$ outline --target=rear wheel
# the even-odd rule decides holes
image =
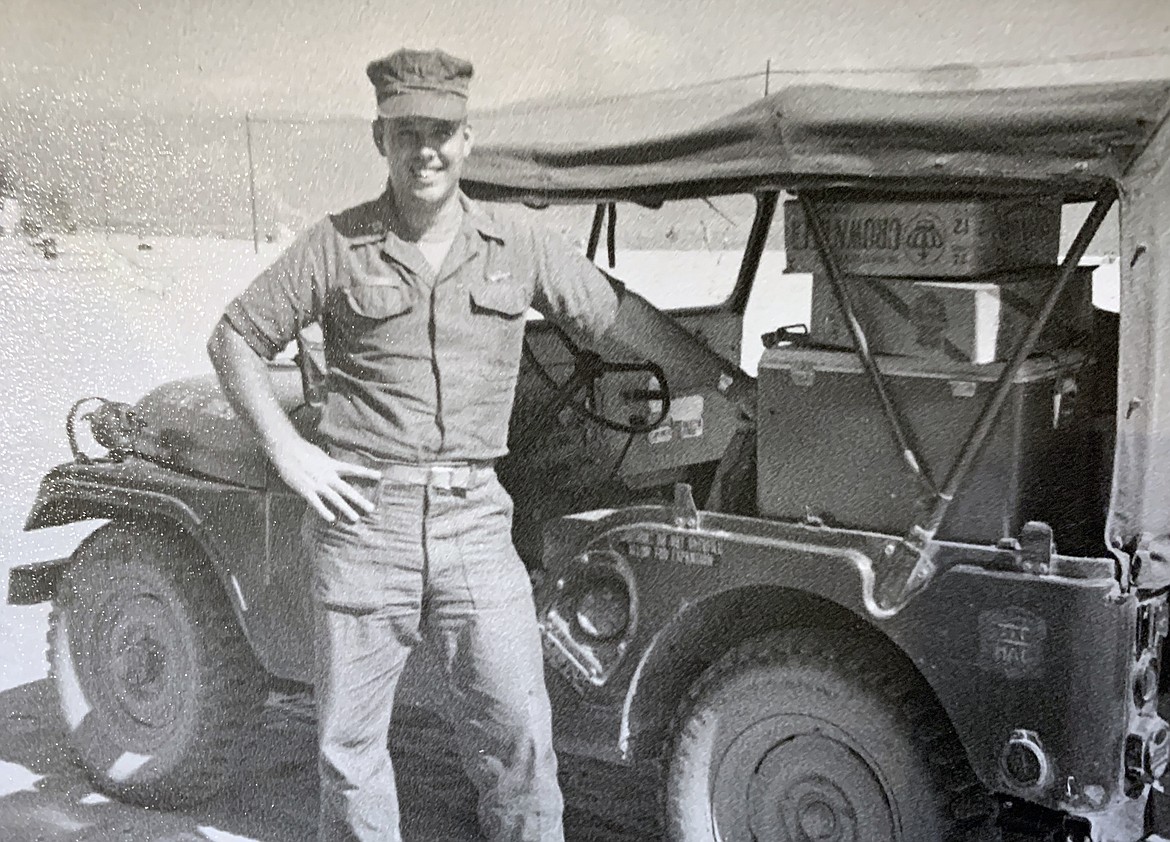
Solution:
[[[61,580],[53,606],[50,628],[50,662],[70,747],[83,768],[99,788],[123,800],[139,804],[170,807],[196,803],[214,795],[225,782],[233,760],[231,749],[262,695],[263,678],[219,584],[200,551],[183,535],[136,525],[110,524],[98,530],[80,546]]]
[[[674,842],[865,842],[985,839],[990,809],[942,713],[911,685],[905,672],[867,656],[861,645],[820,630],[795,630],[767,635],[736,648],[709,669],[696,685],[681,710],[669,759],[665,796],[667,836]]]

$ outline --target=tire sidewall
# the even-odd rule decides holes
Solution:
[[[115,527],[100,530],[80,547],[60,583],[54,606],[50,645],[50,661],[59,701],[58,711],[76,759],[100,788],[128,800],[160,801],[157,788],[172,778],[197,754],[208,717],[201,704],[205,665],[201,648],[201,634],[193,607],[185,601],[174,567],[189,563],[181,546],[171,547],[160,537]],[[95,692],[96,683],[87,673],[112,666],[104,663],[85,663],[76,656],[88,645],[101,652],[100,634],[112,611],[141,595],[155,601],[175,631],[166,636],[167,660],[164,677],[175,702],[167,729],[140,725],[113,703],[108,693]],[[176,803],[183,800],[182,794],[174,793]],[[177,558],[164,558],[168,551]]]
[[[666,792],[668,838],[675,842],[709,842],[716,838],[711,798],[713,771],[734,740],[750,725],[768,717],[811,717],[820,721],[822,730],[863,758],[880,781],[900,826],[901,840],[943,839],[946,833],[931,773],[893,705],[876,697],[872,690],[820,663],[779,662],[747,663],[725,672],[702,689],[677,732],[669,763]]]

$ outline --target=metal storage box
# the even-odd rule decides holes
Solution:
[[[848,287],[858,320],[864,329],[870,349],[875,353],[901,355],[952,362],[986,363],[1007,359],[1029,329],[1058,276],[1059,269],[1047,268],[1004,273],[976,281],[925,281],[883,278],[849,278]],[[1079,267],[1069,281],[1039,339],[1035,353],[1068,348],[1084,340],[1092,328],[1092,267]],[[854,344],[827,277],[817,276],[813,280],[810,335],[818,344],[850,348]]]
[[[901,457],[873,389],[855,353],[780,346],[765,351],[759,366],[758,504],[761,515],[793,520],[818,519],[828,525],[902,535],[920,517],[923,489]],[[1077,470],[1075,460],[1065,458],[1071,441],[1079,440],[1080,416],[1072,412],[1075,381],[1083,357],[1073,353],[1033,358],[1021,368],[1002,413],[951,506],[938,538],[988,544],[1014,535],[1027,520],[1047,520],[1064,505]],[[877,357],[892,400],[899,409],[922,459],[939,486],[954,464],[1004,365],[929,364],[906,357]]]
[[[980,199],[965,201],[859,201],[822,203],[819,207],[827,229],[829,245],[842,273],[892,277],[973,277],[1013,268],[1054,265],[1058,254],[1061,212],[1058,201]],[[785,247],[788,271],[819,273],[824,270],[813,237],[798,201],[785,202]]]

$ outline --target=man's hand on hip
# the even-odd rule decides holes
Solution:
[[[327,521],[334,522],[339,513],[353,523],[373,509],[373,503],[346,481],[346,477],[381,478],[379,471],[333,459],[299,434],[275,396],[265,362],[224,317],[217,325],[208,342],[208,352],[225,394],[235,409],[255,430],[280,477],[290,488],[302,497]]]
[[[338,513],[351,522],[356,522],[374,508],[374,504],[346,480],[346,477],[380,478],[380,472],[374,469],[345,462],[331,457],[315,445],[298,436],[284,441],[270,449],[269,455],[281,479],[294,491],[302,497],[327,521],[334,522]]]

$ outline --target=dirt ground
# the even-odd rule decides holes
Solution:
[[[312,706],[307,694],[271,693],[257,724],[244,735],[243,758],[232,785],[213,801],[192,810],[163,812],[122,805],[97,794],[67,756],[63,732],[54,717],[53,688],[48,680],[37,680],[0,692],[0,839],[22,842],[183,842],[198,840],[218,842],[296,842],[315,838],[317,791]],[[398,773],[405,842],[473,842],[479,838],[474,811],[474,791],[455,759],[450,730],[436,715],[421,707],[402,705],[396,714],[390,744]],[[572,842],[655,840],[652,817],[653,796],[645,786],[607,770],[570,760],[562,764],[567,801],[566,836]]]

